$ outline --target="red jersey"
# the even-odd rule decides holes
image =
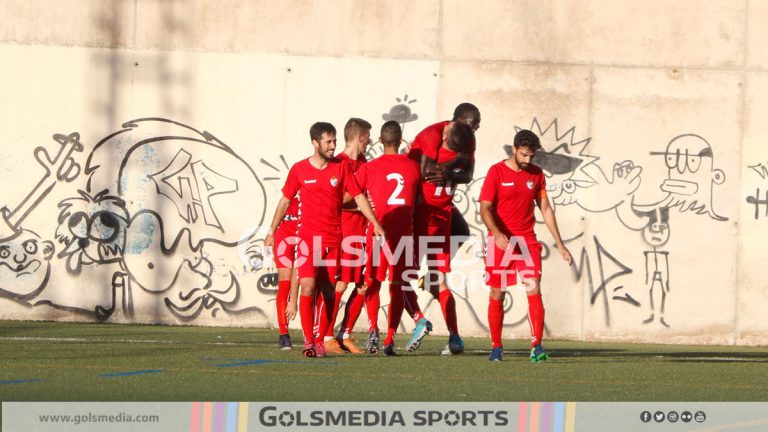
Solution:
[[[344,235],[363,235],[365,226],[367,221],[359,210],[350,211],[344,210],[342,213],[342,225],[344,228]],[[337,159],[344,161],[348,164],[353,174],[357,172],[367,161],[363,153],[359,154],[357,160],[353,160],[345,153],[343,152],[336,156]]]
[[[354,197],[362,193],[347,163],[334,158],[322,169],[315,168],[308,158],[292,165],[281,193],[287,198],[291,200],[298,192],[300,201],[300,211],[302,216],[297,235],[302,239],[311,243],[314,236],[322,237],[322,246],[339,247],[342,239],[341,226],[341,208],[345,191]]]
[[[297,221],[300,215],[299,202],[298,198],[296,196],[290,200],[289,206],[283,219],[283,221]]]
[[[413,231],[413,214],[416,196],[419,190],[420,176],[419,164],[404,155],[391,155],[385,154],[362,166],[356,173],[356,177],[361,188],[366,189],[373,204],[375,214],[389,236],[394,235],[410,235]]]
[[[275,235],[277,242],[278,232],[281,238],[284,238],[296,234],[298,229],[300,217],[300,206],[298,197],[294,197],[291,201],[285,215],[282,220]]]
[[[507,236],[521,236],[536,239],[534,230],[535,222],[534,210],[536,198],[546,199],[546,185],[543,171],[538,166],[531,164],[527,170],[514,171],[503,161],[491,166],[483,183],[478,201],[484,201],[492,203],[492,212],[496,226]]]
[[[457,157],[457,153],[443,146],[443,133],[446,126],[452,122],[449,121],[443,121],[427,127],[418,134],[412,143],[409,151],[408,156],[420,164],[421,162],[421,155],[425,155],[440,164],[453,160]],[[452,206],[452,200],[455,189],[455,185],[449,181],[442,185],[438,185],[424,181],[421,190],[423,196],[424,202],[427,206],[449,211]],[[471,161],[474,161],[474,155],[476,148],[476,143],[474,140],[469,145],[468,154]]]

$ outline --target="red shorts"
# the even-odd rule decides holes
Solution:
[[[417,255],[416,262],[417,267],[426,255],[429,270],[436,270],[443,273],[448,273],[451,271],[450,262],[450,257],[451,209],[445,209],[445,211],[422,205],[417,205],[414,217],[414,237],[416,244]]]
[[[397,282],[406,282],[407,271],[416,269],[414,254],[413,234],[400,235],[395,232],[387,231],[387,236],[386,243],[390,252],[385,252],[384,247],[375,240],[372,235],[367,236],[367,244],[366,279],[369,280]]]
[[[364,239],[366,234],[366,229],[368,222],[365,217],[358,213],[345,215],[342,225],[342,234],[343,238],[340,259],[341,257],[341,273],[340,278],[341,282],[360,284],[363,282],[363,272],[365,265]],[[361,241],[352,241],[352,237],[359,237]]]
[[[296,235],[298,227],[298,221],[293,221],[283,220],[278,227],[274,235],[274,244],[273,249],[275,264],[278,269],[285,268],[293,268],[295,262],[297,246],[301,241]],[[306,251],[303,254],[308,255]]]
[[[533,279],[540,279],[542,271],[541,259],[542,245],[533,238],[511,237],[509,245],[506,251],[498,248],[495,244],[493,236],[488,236],[486,240],[486,252],[485,256],[486,272],[486,283],[492,288],[504,288],[517,285],[518,275],[520,280]]]
[[[299,279],[308,278],[313,278],[318,282],[326,281],[334,285],[339,279],[340,273],[339,260],[340,250],[336,247],[328,247],[324,246],[317,250],[311,250],[309,255],[303,254],[303,249],[301,246],[297,253],[296,263],[298,276]]]

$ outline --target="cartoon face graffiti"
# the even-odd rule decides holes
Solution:
[[[38,235],[28,230],[21,230],[18,235],[0,243],[0,296],[22,300],[27,300],[36,296],[44,289],[50,274],[50,260],[54,253],[54,244],[50,241],[42,241]]]
[[[67,267],[70,272],[78,273],[83,265],[89,265],[95,263],[107,263],[120,261],[122,258],[128,221],[128,214],[123,200],[115,196],[107,195],[107,189],[93,196],[84,191],[79,190],[80,197],[66,199],[59,204],[60,212],[58,219],[59,226],[56,231],[57,240],[66,246],[58,255],[61,259],[67,257]]]
[[[669,215],[669,208],[665,207],[660,207],[652,211],[643,213],[642,215],[648,217],[648,223],[643,229],[642,234],[643,238],[648,245],[655,247],[660,247],[666,244],[670,238]]]
[[[699,214],[708,214],[715,220],[728,220],[716,214],[712,206],[713,184],[722,184],[725,180],[725,175],[722,170],[714,169],[713,152],[708,142],[702,137],[692,134],[685,134],[672,139],[664,152],[651,152],[651,155],[663,155],[668,169],[668,177],[660,184],[660,189],[670,194],[663,202],[666,207],[678,207],[681,212],[692,210]]]

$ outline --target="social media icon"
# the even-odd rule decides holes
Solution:
[[[695,417],[694,418],[697,422],[701,423],[705,421],[706,419],[706,415],[703,411],[699,411],[695,413]]]
[[[650,412],[648,411],[643,411],[640,416],[640,418],[642,422],[647,423],[651,421],[652,416]]]
[[[693,415],[689,412],[687,411],[683,411],[685,412],[681,413],[680,418],[683,422],[687,423],[691,421],[693,419]]]
[[[659,423],[664,421],[665,417],[665,413],[661,411],[658,411],[654,413],[654,420]]]
[[[679,414],[675,411],[671,411],[667,414],[667,418],[669,422],[674,423],[678,421],[679,419]]]

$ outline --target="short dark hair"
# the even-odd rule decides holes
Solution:
[[[345,125],[344,130],[344,135],[345,141],[350,141],[353,137],[357,136],[366,131],[370,131],[372,127],[370,123],[364,119],[358,118],[350,118]]]
[[[330,123],[326,122],[316,122],[311,126],[310,131],[310,135],[311,139],[319,142],[321,139],[324,133],[336,135],[336,130],[334,126]]]
[[[470,145],[475,139],[474,133],[470,127],[462,123],[454,122],[447,138],[447,143],[448,148],[456,152],[464,152],[468,150]]]
[[[400,145],[402,138],[402,130],[400,125],[397,121],[391,120],[384,123],[381,128],[380,140],[384,146],[396,146]]]
[[[519,130],[515,135],[513,143],[514,147],[519,148],[526,147],[533,151],[540,149],[542,147],[538,136],[530,130]]]
[[[465,102],[460,104],[455,108],[452,121],[458,121],[462,117],[467,114],[478,115],[480,114],[479,109],[473,103]]]

